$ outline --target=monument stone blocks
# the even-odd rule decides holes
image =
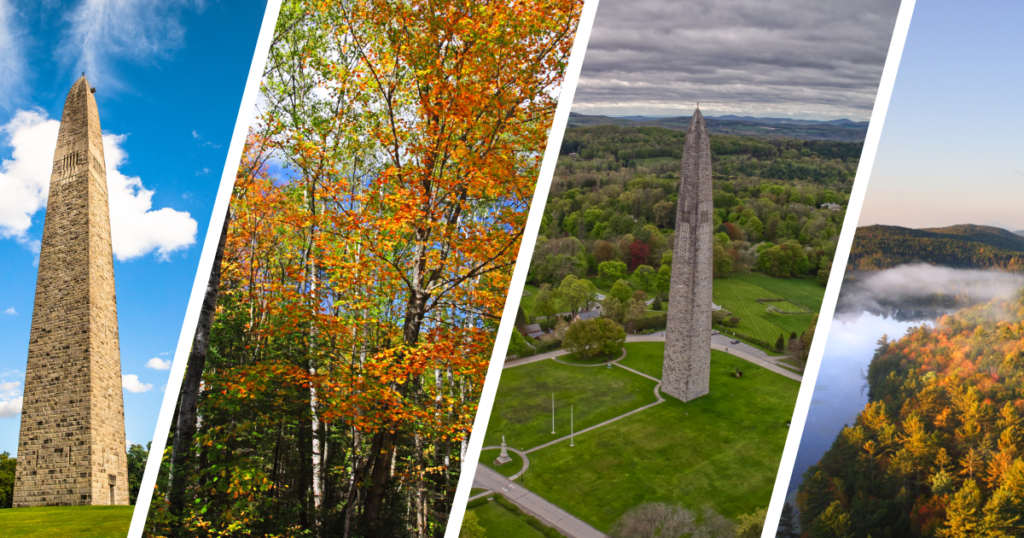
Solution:
[[[127,465],[109,210],[98,109],[85,76],[74,84],[66,99],[54,158],[39,265],[28,356],[13,503],[14,507],[70,505],[128,504]]]
[[[710,144],[704,120],[698,108],[693,115],[685,138],[677,208],[676,228],[669,298],[662,386],[664,392],[683,401],[688,401],[708,393],[710,373],[710,345],[712,321],[713,229],[712,177]]]

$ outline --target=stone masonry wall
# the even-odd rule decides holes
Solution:
[[[688,401],[708,393],[710,373],[710,344],[712,321],[712,296],[713,212],[710,144],[703,117],[698,109],[692,118],[685,138],[677,209],[676,228],[668,309],[662,391],[683,401]]]
[[[65,103],[54,160],[40,257],[27,366],[14,495],[14,507],[40,506],[128,504],[127,472],[124,418],[109,211],[98,108],[84,75],[73,85]]]

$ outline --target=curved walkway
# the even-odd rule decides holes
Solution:
[[[586,367],[602,366],[610,364],[656,382],[653,390],[657,401],[600,423],[524,451],[508,448],[523,458],[523,468],[517,473],[507,478],[485,465],[478,463],[472,486],[488,490],[469,499],[477,499],[495,493],[500,493],[527,513],[536,517],[571,538],[608,538],[603,533],[513,481],[522,475],[529,466],[529,454],[635,414],[665,401],[660,392],[662,380],[619,364],[628,354],[624,347],[623,352],[619,358],[609,362],[592,365],[567,363],[556,358],[570,352],[561,349],[521,359],[506,360],[503,369],[550,359],[569,366]],[[728,338],[721,335],[712,335],[712,348],[723,351],[789,378],[801,381],[801,376],[776,365],[774,358],[747,344],[731,344]],[[661,332],[648,335],[628,335],[625,343],[642,342],[665,342],[665,332]],[[501,449],[499,445],[481,449]]]
[[[508,480],[512,481],[521,476],[529,467],[530,462],[526,453],[522,451],[506,446],[506,449],[520,456],[523,462],[523,465],[520,471],[508,477]],[[481,448],[481,451],[494,449],[499,450],[503,447],[500,446],[490,446]]]
[[[485,493],[472,497],[477,498],[496,493],[502,494],[506,499],[520,507],[523,511],[539,519],[549,526],[553,527],[566,536],[574,538],[608,538],[605,534],[527,489],[520,484],[513,482],[490,468],[478,463],[477,469],[473,479],[473,486],[489,490]]]

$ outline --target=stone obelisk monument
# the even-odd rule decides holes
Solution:
[[[84,74],[72,87],[65,101],[52,170],[41,250],[28,355],[13,502],[14,507],[70,505],[129,505],[123,403],[108,197],[98,107]]]
[[[688,401],[708,393],[710,370],[710,344],[712,319],[713,239],[712,173],[710,145],[703,117],[698,108],[693,114],[685,139],[682,162],[681,179],[678,196],[670,291],[669,296],[662,388],[664,392],[683,401]]]

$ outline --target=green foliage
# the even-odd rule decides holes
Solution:
[[[622,348],[626,336],[622,326],[607,318],[597,318],[588,320],[582,320],[572,323],[566,332],[563,341],[563,348],[569,351],[585,357],[604,353],[611,354]]]
[[[508,349],[508,355],[516,357],[525,357],[533,354],[533,347],[528,343],[526,338],[519,332],[518,328],[513,328]]]
[[[966,537],[971,536],[1019,536],[1024,530],[1024,460],[1020,455],[1022,424],[1020,395],[1024,385],[1024,294],[1009,300],[1001,298],[942,317],[933,328],[923,326],[911,329],[900,340],[881,339],[867,373],[869,401],[851,426],[844,427],[818,463],[807,470],[797,495],[802,528],[828,535],[845,535]]]
[[[789,241],[783,244],[772,246],[761,251],[758,258],[758,268],[763,272],[770,275],[783,278],[800,276],[806,273],[811,266],[802,246],[797,241]]]
[[[713,272],[715,277],[727,276],[733,271],[733,260],[720,245],[715,245],[713,249]]]
[[[634,292],[627,281],[620,279],[615,282],[608,294],[608,296],[616,298],[623,304],[630,300]]]
[[[141,445],[135,444],[131,445],[127,452],[127,466],[130,504],[134,505],[137,499],[150,449],[152,442],[150,441],[144,449]]]
[[[785,348],[785,341],[784,337],[781,333],[775,343],[775,350],[779,352],[782,352]]]
[[[580,279],[572,275],[568,275],[562,281],[558,289],[558,294],[563,303],[569,307],[571,315],[586,309],[596,292],[596,287],[588,279]]]
[[[762,507],[752,513],[740,515],[738,519],[739,520],[736,529],[736,538],[760,538],[764,526],[767,513],[767,507]]]
[[[653,267],[646,265],[640,265],[634,270],[633,279],[636,284],[640,289],[645,290],[649,289],[655,285],[656,272]]]
[[[627,266],[625,263],[618,261],[607,261],[599,263],[598,267],[598,272],[600,276],[614,281],[625,278],[627,273]]]
[[[460,530],[459,538],[485,538],[485,532],[484,527],[480,526],[478,516],[471,510],[467,510],[463,519]]]
[[[943,228],[917,230],[895,226],[876,225],[858,228],[848,261],[854,268],[864,270],[880,270],[908,263],[919,262],[962,268],[996,268],[1011,271],[1024,271],[1024,238],[1006,230],[986,226],[962,225]]]
[[[557,303],[550,290],[550,286],[546,285],[535,294],[533,312],[536,317],[550,317],[557,313]]]
[[[9,452],[0,453],[0,509],[12,507],[14,482],[15,482],[16,458],[11,458]]]

